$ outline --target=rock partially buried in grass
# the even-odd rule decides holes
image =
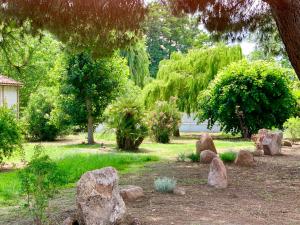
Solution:
[[[214,144],[212,137],[207,133],[206,133],[201,136],[200,141],[197,141],[196,144],[196,150],[197,154],[201,155],[200,154],[201,152],[205,150],[209,150],[217,154],[217,151]]]
[[[120,194],[125,202],[134,201],[144,196],[144,193],[142,188],[138,186],[129,185],[127,186],[121,187]]]
[[[217,157],[217,154],[209,150],[205,150],[201,152],[200,155],[200,163],[208,164],[211,163],[214,158]]]
[[[255,163],[253,155],[251,152],[245,150],[241,150],[238,154],[235,161],[235,164],[239,166],[245,166],[250,167],[255,165]]]
[[[212,186],[216,188],[221,189],[228,187],[227,174],[226,168],[222,160],[217,157],[213,159],[210,165],[210,169],[208,177],[208,185]]]
[[[124,218],[126,209],[125,204],[119,192],[117,171],[113,167],[108,167],[103,169],[91,171],[84,174],[80,179],[77,184],[77,195],[76,199],[78,215],[80,224],[89,225],[112,225],[120,223]]]

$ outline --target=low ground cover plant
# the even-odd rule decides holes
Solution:
[[[192,154],[187,155],[187,158],[191,160],[193,162],[199,162],[200,160],[200,155],[195,153],[190,153]]]
[[[176,186],[177,183],[175,179],[166,177],[162,177],[164,178],[157,178],[154,182],[154,186],[156,191],[163,193],[172,193],[176,187]]]
[[[222,153],[220,153],[219,156],[221,160],[225,163],[233,163],[235,160],[237,156],[237,153],[230,151]]]

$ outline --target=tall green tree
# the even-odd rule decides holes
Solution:
[[[130,78],[135,84],[141,88],[143,88],[150,78],[149,67],[150,62],[149,57],[145,43],[145,40],[139,40],[138,42],[134,44],[129,46],[124,50],[120,53],[127,59],[129,68],[130,70]]]
[[[170,9],[167,5],[155,2],[151,4],[150,3],[148,16],[145,25],[147,41],[148,52],[149,52],[151,62],[150,67],[150,73],[152,77],[156,77],[160,61],[164,59],[169,59],[172,52],[181,52],[186,53],[189,48],[193,45],[194,41],[198,39],[204,33],[199,30],[198,24],[196,20],[188,16],[184,15],[177,17],[173,15]]]
[[[199,99],[199,110],[197,116],[200,121],[208,120],[208,127],[212,127],[216,121],[219,123],[223,131],[235,133],[242,133],[243,137],[248,138],[262,128],[270,129],[273,127],[282,128],[284,122],[296,112],[296,99],[289,86],[289,80],[288,78],[289,70],[280,67],[276,64],[262,61],[258,61],[250,63],[246,61],[241,61],[232,64],[224,70],[218,74],[216,78],[207,91],[203,93]]]
[[[229,47],[222,44],[213,47],[190,50],[187,54],[177,53],[173,53],[170,59],[162,61],[159,68],[157,79],[145,87],[143,91],[144,92],[145,106],[150,107],[158,100],[164,100],[168,101],[172,96],[177,97],[177,105],[180,111],[188,113],[196,112],[198,108],[198,94],[207,87],[210,81],[214,79],[219,70],[223,68],[232,62],[242,59],[242,52],[240,46],[235,46]]]
[[[90,53],[84,52],[70,57],[66,73],[62,80],[61,91],[61,105],[62,109],[69,119],[71,124],[80,126],[82,128],[86,128],[88,132],[88,144],[94,144],[94,137],[93,135],[95,126],[102,121],[102,114],[109,103],[118,96],[122,89],[129,74],[128,68],[124,59],[118,56],[114,56],[110,58],[101,59],[97,60],[93,59]]]

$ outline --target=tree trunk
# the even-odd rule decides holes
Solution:
[[[276,22],[280,34],[284,44],[291,63],[295,70],[299,79],[300,79],[300,0],[265,0],[270,4],[273,16]]]
[[[180,137],[180,132],[179,128],[176,128],[173,133],[173,136],[176,137]]]
[[[88,133],[88,144],[91,145],[95,143],[94,140],[94,123],[92,113],[92,107],[91,102],[88,98],[86,101],[87,114],[87,118],[88,124],[87,123]]]

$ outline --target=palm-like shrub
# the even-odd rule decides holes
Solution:
[[[117,99],[114,103],[109,106],[105,113],[106,121],[108,128],[115,129],[116,133],[117,145],[119,149],[126,150],[137,150],[139,146],[143,141],[147,133],[147,127],[145,121],[144,122],[145,114],[144,109],[141,103],[135,98],[131,96],[124,96],[126,97],[121,97]]]
[[[150,133],[156,142],[161,143],[168,143],[170,142],[170,138],[174,131],[177,129],[181,119],[181,115],[179,111],[176,106],[176,99],[172,99],[168,102],[164,101],[160,101],[156,102],[154,109],[149,113],[148,124],[150,128]]]

